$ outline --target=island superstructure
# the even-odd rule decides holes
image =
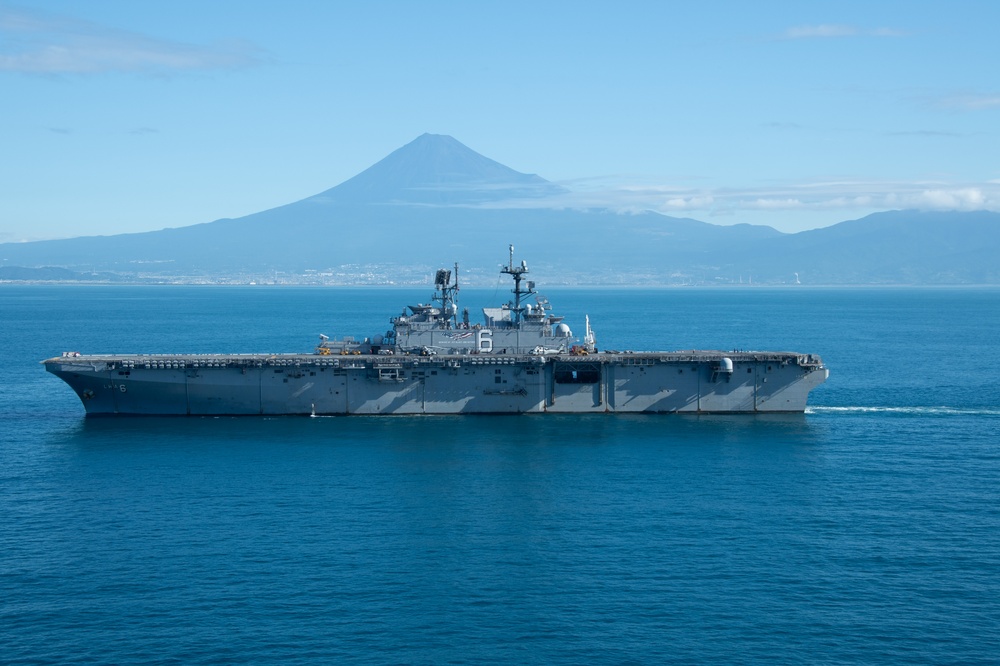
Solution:
[[[297,354],[82,354],[73,351],[42,361],[48,371],[63,379],[78,395],[88,415],[350,415],[566,413],[727,413],[804,412],[810,391],[828,379],[828,370],[816,354],[760,351],[705,351],[625,352],[599,351],[588,317],[580,340],[525,276],[529,272],[526,262],[514,263],[512,246],[509,261],[500,271],[514,280],[513,300],[498,307],[483,308],[483,322],[472,324],[467,309],[458,314],[458,268],[437,270],[432,303],[407,306],[385,334],[361,338],[322,339],[312,352]]]

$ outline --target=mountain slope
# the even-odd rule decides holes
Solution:
[[[306,199],[240,218],[152,232],[0,245],[0,267],[60,267],[80,272],[113,271],[124,276],[181,276],[185,279],[298,275],[311,271],[344,272],[347,265],[360,276],[376,272],[422,283],[429,269],[460,260],[465,277],[493,284],[497,264],[506,260],[507,243],[515,243],[520,256],[566,283],[734,283],[740,281],[791,283],[797,278],[812,284],[935,284],[1000,283],[995,257],[1000,251],[1000,213],[976,213],[893,211],[797,234],[784,234],[765,226],[720,226],[686,218],[672,218],[652,212],[622,213],[607,209],[575,210],[558,205],[563,189],[535,175],[520,173],[481,155],[448,136],[424,134],[346,182]]]
[[[312,198],[341,204],[401,203],[444,204],[473,203],[550,196],[566,191],[536,175],[517,172],[468,148],[450,136],[424,134],[351,179]]]
[[[876,213],[857,220],[846,221],[833,226],[789,235],[776,246],[758,245],[753,251],[768,271],[795,271],[812,283],[956,284],[971,283],[1000,284],[1000,265],[993,257],[1000,248],[1000,214],[985,211],[957,212],[904,210]]]

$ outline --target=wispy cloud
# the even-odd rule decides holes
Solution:
[[[858,28],[849,25],[821,24],[823,25],[805,26],[797,26],[789,28],[785,31],[784,36],[789,39],[825,38],[838,37],[848,37],[858,35]]]
[[[244,41],[206,45],[188,44],[112,28],[78,19],[32,11],[0,8],[0,71],[45,75],[72,74],[92,74],[108,72],[131,72],[164,75],[187,71],[241,68],[259,63],[259,51]]]
[[[807,25],[790,27],[781,35],[785,39],[819,39],[857,37],[901,37],[906,35],[906,31],[890,28],[881,28],[869,29],[847,24],[821,24],[817,25]]]
[[[953,138],[967,136],[967,134],[949,131],[929,130],[913,130],[909,131],[895,131],[886,133],[887,136],[913,137],[936,138],[934,137]]]
[[[796,130],[805,129],[802,125],[792,122],[772,121],[761,124],[761,126],[768,129],[781,130]]]
[[[795,211],[799,212],[842,211],[846,212],[898,209],[940,210],[987,210],[1000,211],[1000,179],[978,183],[953,183],[941,181],[874,181],[857,179],[778,184],[752,188],[692,188],[667,184],[608,182],[602,188],[591,182],[589,187],[546,199],[544,203],[538,200],[509,201],[488,206],[535,208],[543,206],[558,208],[609,208],[623,213],[650,210],[670,215],[712,216],[767,211]]]
[[[943,96],[933,101],[934,105],[940,108],[962,111],[976,111],[996,108],[1000,107],[1000,93],[987,93],[985,94],[959,94]]]

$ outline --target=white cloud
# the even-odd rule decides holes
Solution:
[[[514,209],[535,208],[574,209],[606,208],[625,214],[653,211],[667,215],[680,215],[702,218],[728,216],[734,221],[775,219],[766,216],[794,215],[796,219],[850,219],[878,211],[897,209],[938,210],[987,210],[1000,212],[1000,179],[977,182],[917,181],[891,181],[846,178],[812,181],[768,183],[755,187],[694,187],[677,184],[691,181],[687,178],[659,182],[649,177],[619,176],[581,179],[557,183],[568,189],[565,193],[543,199],[535,198],[466,205],[473,207]]]
[[[180,43],[107,27],[76,19],[20,10],[0,10],[0,70],[33,74],[86,74],[106,72],[138,72],[164,74],[181,71],[238,68],[258,62],[253,46],[237,42],[205,46]]]
[[[782,199],[770,198],[759,198],[755,200],[746,202],[745,201],[742,207],[752,209],[782,210],[793,209],[797,209],[803,207],[803,203],[799,199],[789,198]]]
[[[527,200],[500,204],[506,208],[533,208],[541,206],[557,208],[608,208],[622,212],[655,211],[669,215],[681,213],[699,214],[709,216],[751,214],[764,212],[796,211],[803,214],[843,212],[845,219],[856,213],[864,214],[878,210],[903,209],[938,210],[987,210],[1000,211],[1000,180],[967,183],[849,180],[836,180],[778,184],[752,188],[687,188],[671,184],[656,185],[606,182],[602,189],[592,180],[585,191],[575,190],[543,201]]]
[[[829,199],[820,203],[821,206],[828,209],[843,209],[860,208],[858,209],[870,208],[876,205],[875,199],[870,195],[857,195],[859,196],[849,197],[842,196]]]
[[[964,188],[950,190],[942,189],[926,190],[919,195],[916,200],[921,205],[917,207],[925,208],[955,210],[980,210],[986,205],[986,197],[980,188]]]
[[[662,205],[661,209],[680,210],[707,210],[712,208],[714,203],[714,198],[709,195],[704,196],[678,197],[669,199]]]

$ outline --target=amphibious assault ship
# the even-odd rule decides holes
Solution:
[[[87,355],[72,351],[42,362],[48,371],[63,379],[78,394],[88,415],[328,415],[695,412],[699,413],[803,412],[810,391],[826,380],[829,372],[818,355],[787,352],[748,351],[736,352],[708,351],[634,352],[599,351],[588,317],[580,340],[527,279],[527,263],[514,264],[512,245],[509,262],[500,271],[513,279],[513,300],[497,308],[484,308],[482,323],[470,323],[468,310],[458,311],[458,267],[436,271],[433,303],[407,306],[385,334],[362,338],[322,339],[312,353],[252,354]]]

